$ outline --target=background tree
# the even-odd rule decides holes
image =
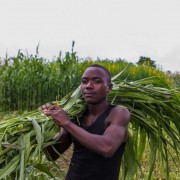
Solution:
[[[151,67],[157,68],[156,62],[150,58],[148,57],[140,56],[139,61],[136,63],[139,65],[143,65]]]
[[[171,79],[172,77],[173,82],[176,87],[180,87],[180,72],[177,71],[173,73],[171,71],[167,71],[166,73]]]

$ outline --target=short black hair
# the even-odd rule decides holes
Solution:
[[[111,82],[111,75],[108,69],[105,67],[101,65],[97,64],[93,64],[89,66],[86,68],[93,67],[94,67],[102,69],[107,75],[107,79],[110,84]]]

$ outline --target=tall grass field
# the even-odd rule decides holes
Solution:
[[[84,109],[84,102],[81,96],[79,87],[82,74],[87,67],[94,63],[103,65],[109,70],[112,76],[113,89],[109,96],[108,101],[115,105],[121,105],[127,107],[131,114],[131,120],[129,126],[129,137],[122,163],[119,179],[179,179],[180,175],[180,161],[179,157],[180,153],[180,88],[178,85],[179,80],[176,75],[176,82],[173,77],[157,68],[144,65],[133,64],[121,59],[114,60],[104,59],[91,60],[91,58],[81,59],[77,56],[76,52],[68,52],[56,58],[49,60],[39,56],[38,51],[35,55],[23,54],[20,50],[15,57],[7,57],[0,60],[0,179],[29,179],[64,179],[71,155],[71,147],[65,155],[61,155],[59,159],[55,162],[47,160],[44,150],[46,146],[55,143],[52,138],[59,130],[51,118],[46,117],[36,109],[43,104],[49,102],[57,101],[59,105],[66,111],[71,118],[77,121]]]

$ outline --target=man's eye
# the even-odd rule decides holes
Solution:
[[[100,83],[103,82],[99,79],[93,81],[96,83]]]
[[[86,80],[82,80],[81,83],[85,84],[89,81]]]

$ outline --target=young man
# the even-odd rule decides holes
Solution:
[[[120,165],[125,146],[128,136],[128,124],[130,117],[129,111],[123,107],[110,105],[107,100],[108,94],[112,89],[111,78],[109,71],[105,67],[95,64],[88,67],[83,74],[81,84],[81,89],[82,95],[87,105],[87,108],[80,121],[80,125],[79,126],[70,121],[66,113],[61,108],[56,105],[51,106],[48,104],[42,106],[41,109],[47,116],[51,116],[57,124],[61,128],[61,132],[56,137],[60,143],[53,146],[61,155],[73,142],[74,146],[73,154],[68,172],[65,180],[118,180]],[[47,149],[53,160],[56,160],[59,156],[50,145]]]

